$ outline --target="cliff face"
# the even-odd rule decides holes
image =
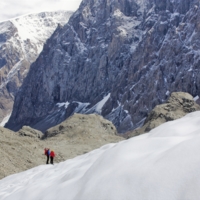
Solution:
[[[194,96],[199,94],[199,71],[198,67],[199,59],[199,21],[200,15],[199,2],[195,0],[180,0],[176,1],[164,0],[95,0],[85,0],[64,27],[59,27],[45,45],[43,50],[39,57],[33,65],[16,98],[12,115],[6,127],[16,130],[23,125],[29,125],[43,131],[59,123],[75,112],[88,113],[97,112],[113,122],[117,127],[119,132],[124,132],[135,128],[141,125],[149,112],[158,104],[165,102],[171,92],[176,91],[188,92]]]
[[[63,25],[67,22],[72,13],[67,11],[60,11],[58,12],[47,12],[32,14],[25,16],[13,19],[0,23],[0,121],[7,115],[11,113],[13,104],[14,98],[18,90],[27,74],[29,70],[30,65],[34,62],[42,50],[43,46],[46,41],[56,29],[59,23]]]

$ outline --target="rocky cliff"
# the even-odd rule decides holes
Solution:
[[[17,130],[25,124],[44,131],[50,127],[59,123],[75,112],[88,113],[97,112],[113,122],[120,133],[136,128],[142,124],[151,110],[158,104],[165,102],[171,92],[176,91],[182,91],[187,92],[195,96],[199,94],[199,71],[198,67],[200,58],[199,28],[200,10],[198,0],[141,0],[83,0],[79,8],[70,19],[68,24],[63,27],[59,27],[45,45],[43,50],[39,57],[33,65],[27,77],[16,98],[12,115],[6,127]]]
[[[46,41],[56,29],[59,23],[63,25],[68,22],[69,17],[71,16],[72,12],[66,11],[61,11],[57,12],[47,12],[32,14],[25,16],[20,17],[3,22],[0,23],[0,122],[7,115],[11,114],[14,98],[17,92],[28,72],[31,64],[34,62],[42,50],[43,46]]]

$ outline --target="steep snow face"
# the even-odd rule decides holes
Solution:
[[[58,164],[52,165],[43,165],[21,173],[9,176],[0,181],[0,199],[5,200],[18,200],[25,199],[34,200],[38,199],[45,200],[63,199],[72,200],[78,199],[79,200],[123,200],[121,199],[131,200],[135,199],[140,200],[175,200],[179,199],[184,200],[197,200],[200,195],[199,187],[200,181],[200,156],[196,153],[200,151],[200,130],[199,126],[200,118],[199,110],[173,122],[168,122],[154,129],[148,133],[131,139],[114,144],[109,144],[86,154]]]
[[[31,63],[36,60],[37,57],[43,49],[43,45],[46,41],[52,34],[55,30],[57,28],[58,24],[63,25],[67,23],[69,19],[73,12],[67,11],[60,11],[56,12],[45,12],[37,14],[31,14],[26,16],[20,17],[4,22],[0,23],[1,30],[0,31],[0,35],[4,40],[3,36],[7,36],[2,43],[3,47],[1,53],[2,60],[6,58],[10,53],[12,57],[16,50],[19,52],[21,57],[16,58],[18,61],[11,66],[9,65],[8,75],[6,77],[2,77],[4,81],[0,85],[1,88],[7,84],[20,69],[22,62],[27,62]],[[0,66],[2,68],[6,68],[9,60]],[[23,73],[27,74],[28,70],[26,69]]]
[[[55,30],[57,28],[58,24],[63,25],[67,23],[72,13],[68,11],[58,11],[56,12],[47,12],[32,14],[20,17],[3,22],[0,23],[0,97],[1,111],[0,120],[11,112],[12,108],[13,102],[14,97],[22,83],[28,72],[30,66],[32,62],[34,62],[42,50],[43,46],[46,41],[52,34]]]
[[[27,40],[31,40],[29,41],[34,45],[37,50],[37,54],[38,56],[43,47],[44,42],[48,39],[55,30],[59,23],[62,26],[66,24],[72,13],[73,12],[67,11],[58,11],[56,12],[45,12],[37,14],[32,14],[10,20],[18,30],[18,36],[22,44],[24,52],[24,55],[27,56],[27,53],[32,53],[34,52],[29,52],[27,48],[26,49],[27,43],[26,45]]]
[[[99,113],[114,123],[120,133],[138,127],[150,111],[158,104],[165,102],[171,92],[176,91],[188,92],[194,96],[197,96],[199,92],[199,71],[198,67],[199,59],[199,27],[200,9],[198,0],[182,0],[178,1],[164,0],[88,0],[84,0],[77,11],[73,15],[70,19],[69,23],[63,28],[59,27],[45,46],[40,56],[34,64],[32,70],[17,97],[12,115],[6,127],[16,130],[25,124],[33,126],[53,113],[57,108],[57,103],[68,102],[70,103],[65,112],[65,117],[67,117],[76,110],[77,106],[72,102],[80,102],[84,104],[90,104],[87,108],[86,112],[90,109],[96,112],[96,109],[91,109],[101,101],[106,95],[111,94]]]
[[[95,113],[102,114],[102,109],[103,107],[110,97],[110,92],[109,94],[105,96],[102,100],[92,107],[93,108],[88,109],[86,113],[89,113],[87,114],[91,113]]]

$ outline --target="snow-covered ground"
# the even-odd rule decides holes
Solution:
[[[91,152],[59,164],[51,165],[43,165],[18,174],[12,175],[0,181],[0,200],[21,200],[25,199],[30,200],[103,200],[197,200],[200,196],[200,111],[189,114],[178,120],[166,123],[156,128],[149,133],[115,144],[109,144]]]

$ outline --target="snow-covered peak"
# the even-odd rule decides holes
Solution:
[[[200,129],[199,127],[200,115],[199,111],[187,115],[181,119],[166,123],[146,134],[124,141],[114,144],[109,144],[86,154],[58,164],[52,165],[43,165],[21,173],[9,176],[0,181],[0,199],[5,200],[19,200],[24,199],[35,200],[39,199],[44,200],[53,200],[57,199],[62,200],[66,199],[69,200],[120,200],[124,199],[129,200],[135,199],[140,200],[175,200],[179,199],[184,200],[195,200],[199,199],[200,193],[199,187],[200,181],[200,157],[198,153],[200,150]]]
[[[9,29],[12,23],[9,21],[5,21],[7,22],[1,22],[0,25],[0,34],[9,32]]]
[[[0,117],[0,121],[5,117],[9,115],[12,110],[12,106],[15,94],[17,93],[18,89],[21,85],[29,70],[30,65],[34,62],[43,49],[43,46],[47,39],[51,36],[58,26],[59,23],[63,27],[68,21],[73,12],[69,11],[54,11],[52,12],[47,12],[37,13],[26,15],[6,21],[0,23],[0,74],[1,78],[0,83],[0,90],[6,90],[0,94],[2,94],[0,103],[3,105],[2,108],[3,115]],[[5,93],[8,93],[9,99],[4,100]]]
[[[41,51],[43,47],[43,45],[46,41],[52,34],[55,30],[59,24],[63,26],[67,23],[69,19],[73,12],[69,11],[55,11],[53,12],[45,12],[26,15],[19,17],[0,23],[0,30],[1,38],[3,38],[3,41],[1,41],[1,44],[5,43],[8,46],[12,45],[15,49],[19,48],[24,54],[25,59],[27,59],[32,62],[37,57]],[[29,59],[33,57],[34,59]],[[8,48],[10,47],[5,47]]]
[[[60,23],[60,25],[65,25],[68,21],[73,12],[69,11],[55,11],[53,12],[46,12],[31,14],[16,18],[0,23],[0,35],[3,39],[0,44],[5,46],[4,49],[12,49],[12,51],[17,52],[22,54],[22,57],[18,58],[18,62],[12,62],[14,66],[9,66],[10,70],[8,71],[4,82],[0,86],[1,88],[5,86],[20,69],[23,64],[24,60],[30,64],[35,61],[35,60],[42,50],[43,46],[46,41],[52,34]],[[4,57],[8,57],[8,55],[1,55],[0,51],[0,56]],[[23,75],[27,73],[26,69],[24,73],[23,71]],[[5,66],[0,66],[1,68]],[[2,54],[6,52],[4,52],[4,50]],[[11,56],[11,58],[15,56]]]
[[[68,21],[73,12],[68,11],[60,11],[58,12],[43,12],[38,14],[32,14],[10,20],[16,27],[18,31],[19,38],[23,41],[29,40],[34,43],[43,42],[47,40],[55,30],[58,24],[65,25]]]

